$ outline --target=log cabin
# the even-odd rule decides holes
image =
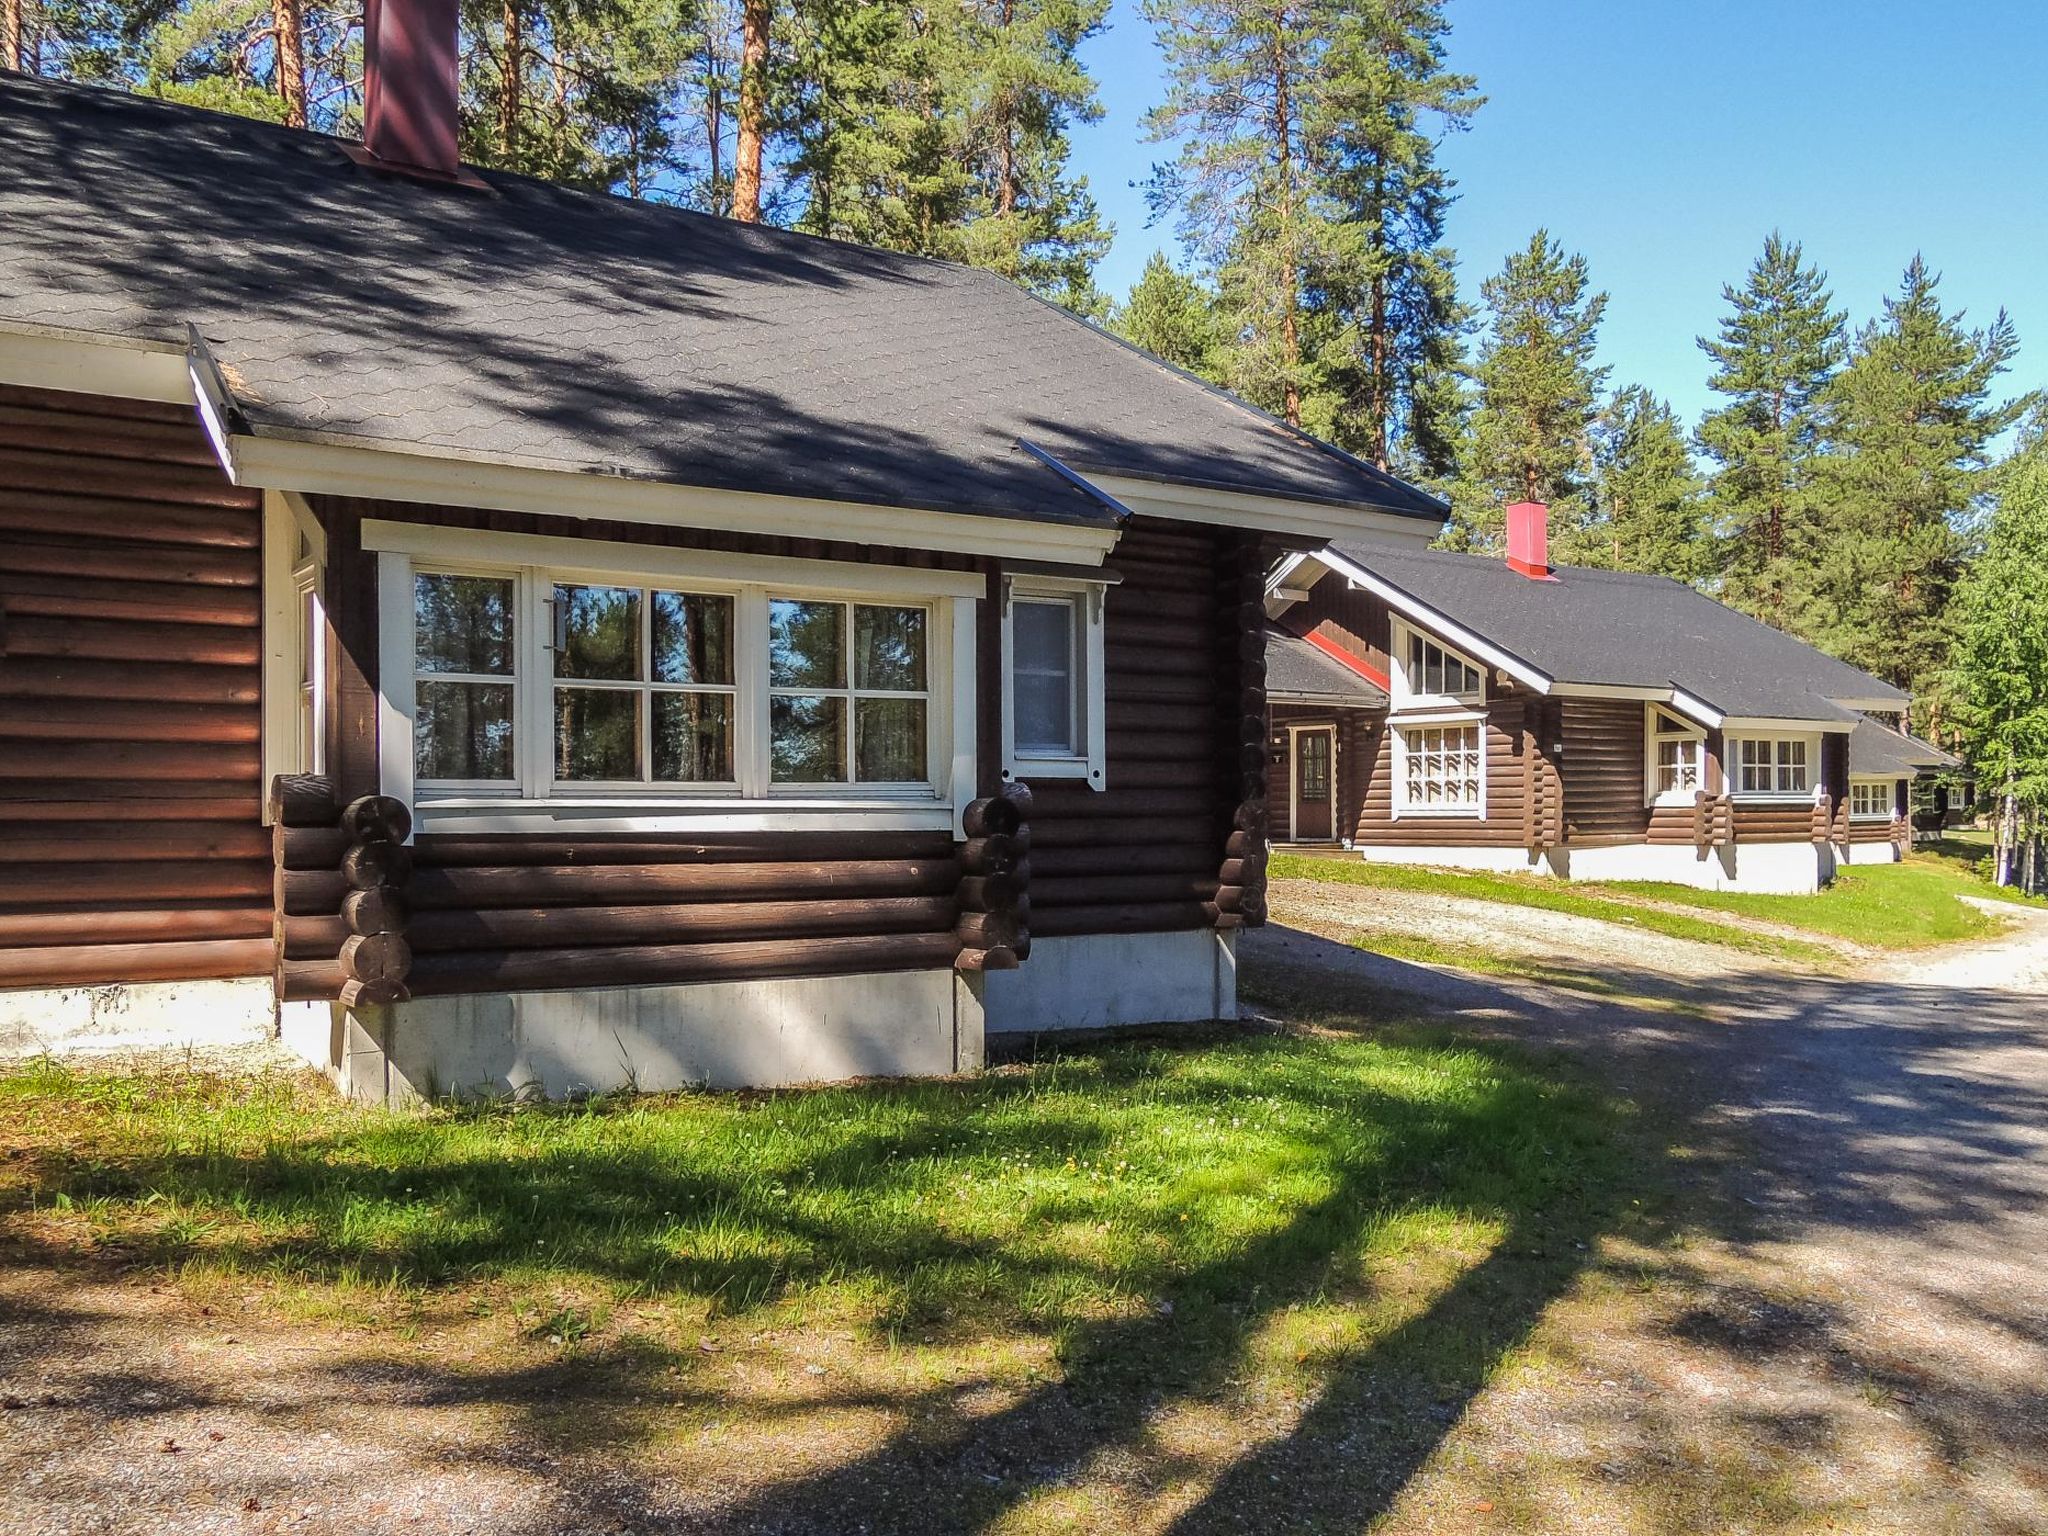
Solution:
[[[1923,788],[1932,801],[1937,784],[1962,767],[1961,759],[1906,732],[1902,717],[1859,719],[1851,733],[1849,745],[1849,839],[1841,850],[1844,863],[1896,862],[1914,843],[1915,790]],[[1943,818],[1938,814],[1933,819],[1938,828]]]
[[[1910,700],[1896,688],[1667,578],[1549,564],[1546,508],[1525,502],[1508,509],[1507,559],[1344,539],[1284,557],[1268,583],[1269,819],[1276,842],[1343,846],[1365,859],[1592,879],[1668,881],[1715,889],[1810,893],[1829,881],[1837,864],[1902,846],[1892,757],[1871,764],[1887,790],[1857,789],[1851,740],[1886,734],[1865,712],[1903,713]]]
[[[1264,577],[1279,557],[1341,537],[1426,545],[1444,521],[1439,502],[1133,349],[990,273],[469,168],[456,159],[453,4],[388,0],[370,13],[368,119],[362,144],[97,89],[0,76],[0,1033],[58,1032],[93,1011],[255,1010],[357,1097],[777,1083],[970,1068],[991,1034],[1232,1015],[1235,931],[1265,914]]]

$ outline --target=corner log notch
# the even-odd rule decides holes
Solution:
[[[270,800],[273,820],[275,984],[279,1001],[341,1001],[356,1005],[400,1000],[412,959],[403,933],[410,914],[405,889],[410,873],[410,855],[402,841],[410,832],[410,814],[400,801],[380,795],[363,796],[341,809],[330,780],[318,775],[287,775],[273,781]]]
[[[1704,790],[1697,790],[1694,797],[1692,832],[1697,861],[1706,861],[1714,848],[1733,844],[1735,840],[1732,800],[1726,795],[1710,795]]]
[[[968,835],[959,852],[962,874],[957,890],[958,917],[955,931],[961,946],[954,967],[966,971],[1015,970],[1029,955],[1031,942],[1029,888],[1031,835],[1028,820],[1033,803],[1030,788],[1019,781],[1004,785],[997,794],[970,802],[963,816],[963,829]]]
[[[386,1004],[407,998],[406,981],[412,966],[412,952],[403,934],[409,917],[408,889],[413,864],[404,840],[411,832],[411,816],[404,803],[386,795],[368,795],[351,802],[341,814],[341,829],[351,839],[340,869],[349,890],[342,900],[341,914],[348,933],[338,952],[343,979],[339,1000],[351,1006]]]
[[[1215,892],[1203,909],[1210,924],[1219,929],[1262,925],[1266,918],[1268,795],[1267,710],[1264,600],[1269,551],[1256,535],[1239,535],[1221,545],[1216,590],[1216,665],[1222,716],[1219,738],[1224,759],[1222,781],[1236,790],[1222,838],[1224,856],[1218,868]]]

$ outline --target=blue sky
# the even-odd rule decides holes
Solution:
[[[1823,266],[1854,323],[1874,313],[1916,249],[1944,274],[1943,299],[1983,324],[2003,305],[2019,327],[2023,351],[2009,393],[2048,383],[2048,41],[2048,7],[2008,0],[1960,0],[1944,7],[1871,0],[1450,0],[1452,66],[1475,74],[1488,103],[1442,154],[1461,186],[1449,229],[1467,295],[1540,225],[1588,258],[1594,282],[1611,295],[1600,347],[1615,384],[1642,382],[1671,400],[1688,422],[1712,401],[1696,339],[1716,324],[1722,283],[1738,280],[1775,226]],[[1142,142],[1141,115],[1161,95],[1160,60],[1136,0],[1116,0],[1111,29],[1085,55],[1102,88],[1107,117],[1076,135],[1076,160],[1120,233],[1097,281],[1120,297],[1153,249],[1174,244],[1168,224],[1148,229],[1140,183],[1162,148]]]

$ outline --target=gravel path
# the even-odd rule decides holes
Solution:
[[[1517,1513],[1516,1530],[1836,1530],[1969,1533],[2048,1532],[2048,914],[2001,906],[2015,926],[2001,939],[1918,957],[1893,957],[1850,978],[1778,977],[1733,954],[1719,977],[1698,977],[1704,1016],[1649,1013],[1533,985],[1499,982],[1383,959],[1282,924],[1331,929],[1327,914],[1281,897],[1274,927],[1246,937],[1247,964],[1322,965],[1407,991],[1473,1023],[1582,1053],[1664,1117],[1680,1168],[1698,1170],[1687,1234],[1665,1251],[1607,1255],[1607,1284],[1593,1283],[1546,1319],[1534,1352],[1545,1364],[1509,1375],[1478,1400],[1397,1509],[1390,1530],[1431,1532],[1481,1506]],[[1608,963],[1615,935],[1587,931],[1578,950],[1626,987],[1666,966]],[[1613,1283],[1635,1265],[1642,1286]]]

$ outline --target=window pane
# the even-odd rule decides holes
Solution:
[[[733,600],[727,597],[656,591],[653,595],[653,678],[660,682],[730,684],[733,680],[732,648]]]
[[[732,697],[723,694],[657,693],[653,697],[654,779],[667,782],[730,782],[732,778]]]
[[[774,781],[788,783],[833,783],[845,781],[845,703],[844,699],[778,695],[770,698],[771,771]]]
[[[417,686],[415,724],[416,774],[422,780],[508,780],[512,779],[513,691],[511,685],[455,683],[423,681]]]
[[[844,604],[777,599],[770,603],[770,684],[776,687],[836,689],[846,687]]]
[[[1074,647],[1075,611],[1072,603],[1016,602],[1012,606],[1013,690],[1012,709],[1014,745],[1020,750],[1043,753],[1075,754],[1079,751],[1074,710]]]
[[[557,677],[630,681],[640,679],[640,590],[627,588],[557,585],[554,598],[565,616],[566,643],[556,656],[555,669]]]
[[[922,693],[926,687],[925,641],[926,611],[920,608],[862,606],[854,609],[856,670],[855,688]]]
[[[513,582],[508,578],[419,574],[415,579],[416,669],[422,673],[472,673],[510,675],[513,670]]]
[[[857,778],[864,782],[925,782],[928,776],[926,753],[926,702],[918,699],[859,699],[856,704]]]
[[[636,690],[610,690],[566,688],[556,690],[555,778],[567,781],[637,781],[642,777],[639,760],[639,711],[642,695]]]

